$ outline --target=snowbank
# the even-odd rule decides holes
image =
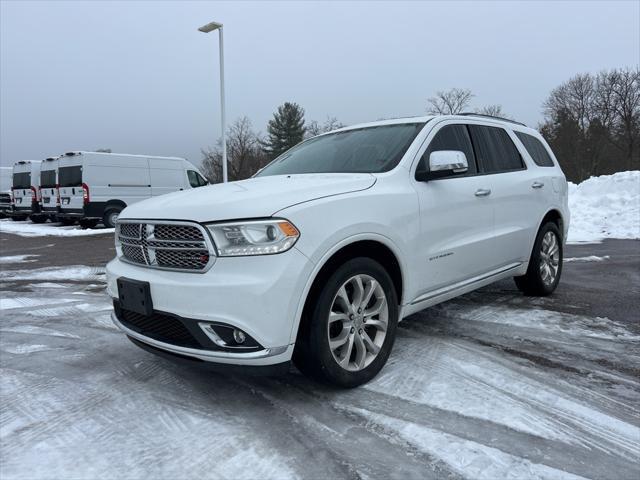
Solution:
[[[568,243],[586,243],[599,242],[607,238],[630,239],[640,239],[640,171],[628,171],[614,174],[590,178],[577,185],[569,182],[569,206],[571,213],[570,227],[568,235]]]
[[[25,237],[56,236],[64,237],[73,236],[85,236],[105,234],[114,232],[113,228],[109,229],[105,228],[87,229],[83,229],[78,226],[62,226],[57,223],[34,224],[29,221],[23,221],[15,222],[8,219],[4,219],[0,221],[0,232],[13,234]]]

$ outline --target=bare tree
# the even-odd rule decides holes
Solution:
[[[495,117],[499,117],[508,119],[512,118],[502,111],[502,106],[498,104],[488,105],[475,110],[475,114],[476,113],[483,115],[487,115]]]
[[[228,175],[230,180],[238,180],[250,177],[269,161],[264,153],[259,135],[253,131],[251,123],[248,117],[244,116],[234,121],[227,130],[227,141]],[[221,142],[219,141],[216,148],[202,151],[203,157],[202,165],[204,173],[212,183],[219,183],[222,179],[222,163]]]
[[[432,114],[441,115],[456,114],[460,113],[467,109],[471,100],[474,96],[470,89],[463,89],[453,88],[447,91],[438,91],[434,97],[430,97],[427,101],[427,113]]]
[[[345,125],[338,121],[336,117],[328,117],[322,125],[317,121],[314,120],[309,123],[306,129],[305,138],[309,138],[315,136],[344,127]]]

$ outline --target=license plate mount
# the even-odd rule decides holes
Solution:
[[[119,301],[121,308],[146,316],[151,316],[153,312],[153,305],[150,290],[149,282],[134,280],[123,277],[119,277],[117,281]]]

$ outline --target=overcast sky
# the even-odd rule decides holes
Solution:
[[[284,101],[296,101],[305,108],[307,121],[334,116],[347,125],[389,117],[425,114],[426,99],[436,91],[453,87],[470,88],[475,95],[473,107],[500,103],[506,113],[534,127],[541,120],[541,104],[550,90],[576,73],[640,64],[640,2],[617,2],[406,2],[313,3],[309,2],[118,2],[72,1],[23,2],[2,0],[0,8],[0,165],[10,165],[21,159],[40,159],[67,151],[111,148],[114,152],[183,156],[198,164],[201,148],[214,144],[219,135],[218,34],[202,34],[196,28],[214,19],[225,24],[225,60],[228,120],[247,114],[262,133],[275,108]]]

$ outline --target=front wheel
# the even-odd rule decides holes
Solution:
[[[527,295],[538,296],[546,296],[551,294],[556,289],[559,282],[562,270],[563,254],[562,237],[557,225],[552,222],[548,222],[541,227],[536,238],[526,274],[519,277],[514,277],[516,285],[521,291]]]
[[[311,313],[308,327],[296,346],[297,351],[294,360],[301,371],[342,387],[353,387],[366,383],[378,374],[388,359],[394,342],[399,313],[397,295],[392,281],[386,270],[377,262],[369,258],[362,257],[347,261],[332,274],[320,292]]]

